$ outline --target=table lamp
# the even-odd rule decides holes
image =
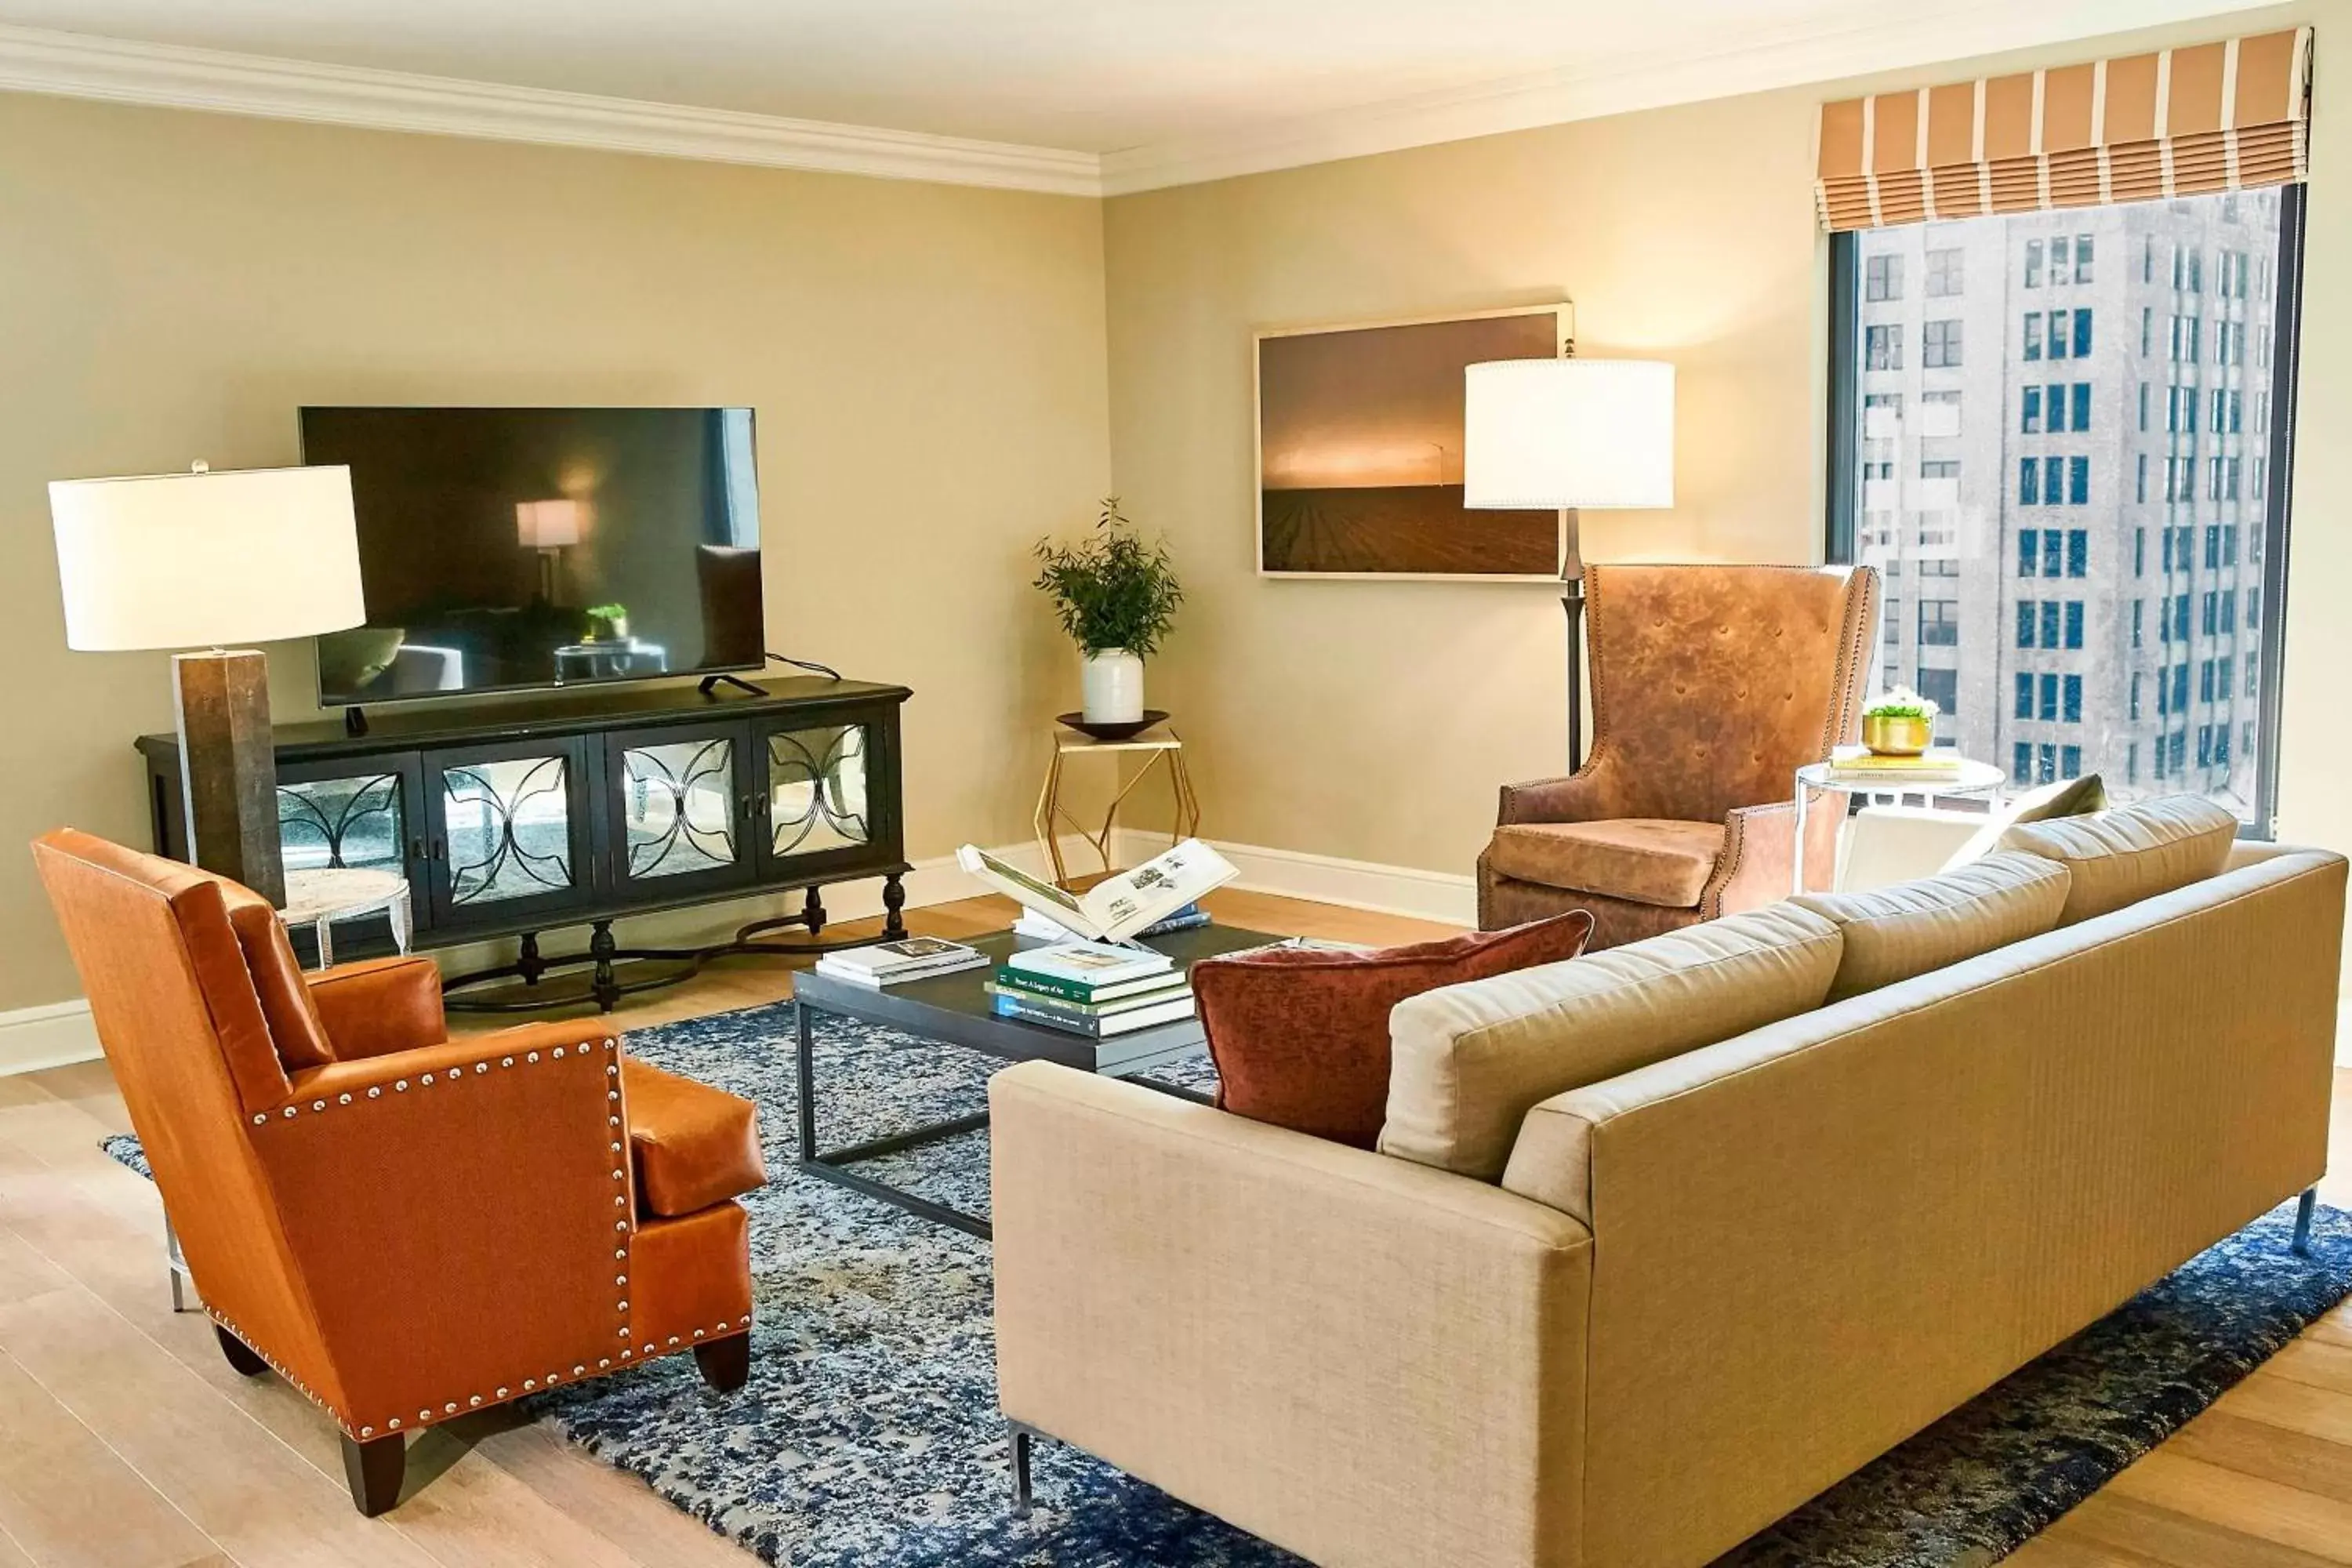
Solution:
[[[53,482],[48,487],[69,647],[88,651],[205,647],[174,655],[173,671],[186,840],[193,863],[239,881],[282,908],[286,891],[275,805],[276,775],[265,656],[256,649],[220,647],[229,641],[268,641],[350,628],[365,622],[349,468],[340,466],[212,472],[200,462],[189,473]]]
[[[1580,616],[1583,605],[1578,509],[1664,509],[1674,505],[1674,366],[1664,362],[1561,358],[1475,363],[1465,367],[1465,506],[1475,509],[1565,509],[1562,601],[1568,622],[1569,742],[1571,768],[1582,763]]]

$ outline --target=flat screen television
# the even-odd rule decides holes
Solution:
[[[300,414],[303,461],[350,466],[368,624],[317,638],[320,703],[333,706],[743,670],[764,665],[758,494],[751,409],[305,407]]]

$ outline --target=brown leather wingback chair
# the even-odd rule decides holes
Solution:
[[[609,1021],[545,1022],[453,1042],[446,1037],[436,968],[424,957],[353,963],[304,975],[269,904],[236,882],[65,829],[37,839],[34,854],[79,970],[106,1055],[227,1359],[247,1375],[273,1368],[337,1423],[355,1505],[372,1516],[397,1500],[406,1435],[467,1412],[691,1347],[712,1385],[731,1390],[748,1377],[751,1308],[746,1212],[731,1199],[765,1181],[751,1104],[627,1058]]]
[[[1788,897],[1793,877],[1794,771],[1856,735],[1878,591],[1874,569],[1828,570],[1749,565],[1609,565],[1584,571],[1595,736],[1590,757],[1573,776],[1503,787],[1497,829],[1478,863],[1479,923],[1491,930],[1578,908],[1594,914],[1593,949],[1622,943]],[[1807,882],[1827,887],[1834,866],[1840,812],[1808,813]]]

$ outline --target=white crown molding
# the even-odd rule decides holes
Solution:
[[[1092,197],[1100,195],[1099,161],[1093,153],[315,63],[0,25],[0,89],[320,123],[633,153],[642,154]]]
[[[1171,140],[1109,153],[1101,158],[1103,194],[1117,196],[1675,105],[1825,82],[2175,24],[2261,7],[2272,0],[2078,0],[2057,5],[2043,0],[1990,0],[1984,4],[1920,11],[1857,28],[1755,42],[1709,53],[1703,47],[1599,62],[1454,90],[1381,102],[1226,136]]]

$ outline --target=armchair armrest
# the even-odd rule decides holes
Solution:
[[[338,1059],[347,1061],[434,1045],[447,1039],[439,967],[424,956],[400,956],[337,965],[307,976],[310,996]]]
[[[1727,814],[1725,847],[1699,900],[1702,919],[1709,919],[1769,905],[1790,896],[1795,870],[1795,813],[1793,802],[1780,802],[1734,809]],[[1845,796],[1838,792],[1816,791],[1808,804],[1804,867],[1808,891],[1825,891],[1833,888]]]
[[[999,1381],[1003,1411],[1313,1560],[1392,1568],[1447,1562],[1549,1565],[1577,1562],[1585,1311],[1590,1282],[1591,1233],[1566,1215],[1475,1181],[1240,1118],[1115,1080],[1035,1062],[998,1073],[990,1084]]]
[[[247,1131],[289,1260],[316,1321],[329,1366],[307,1376],[314,1390],[352,1429],[408,1430],[519,1392],[639,1358],[645,1351],[630,1343],[629,1284],[635,1223],[618,1035],[605,1020],[545,1024],[320,1067],[296,1076],[287,1101],[254,1116]]]
[[[1606,821],[1632,815],[1617,782],[1615,769],[1606,764],[1604,753],[1596,752],[1577,773],[1567,776],[1501,786],[1497,826],[1525,823]]]

